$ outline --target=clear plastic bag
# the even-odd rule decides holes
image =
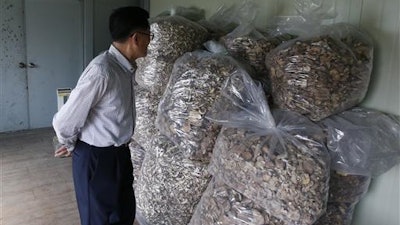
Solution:
[[[158,110],[156,125],[160,132],[168,137],[185,152],[187,157],[194,160],[209,161],[215,141],[221,127],[216,125],[205,119],[205,114],[209,111],[219,94],[223,83],[230,75],[236,71],[239,66],[237,62],[222,52],[217,52],[203,51],[199,50],[191,53],[187,53],[176,61],[171,77],[164,94],[160,102]],[[213,42],[216,45],[207,45],[217,49],[218,45]]]
[[[155,123],[157,115],[157,109],[161,98],[161,94],[156,94],[151,92],[145,88],[138,86],[140,85],[134,85],[135,97],[136,117],[134,133],[132,139],[136,141],[145,151],[150,151],[151,140],[154,135],[158,132]]]
[[[154,38],[150,43],[148,47],[148,53],[146,57],[136,60],[137,65],[136,78],[136,82],[141,86],[155,93],[160,93],[162,94],[167,83],[175,60],[184,54],[184,53],[193,51],[202,47],[202,44],[208,39],[209,35],[206,29],[197,23],[180,16],[162,16],[151,18],[150,23],[150,31],[154,34]]]
[[[138,179],[139,179],[141,167],[145,156],[145,151],[136,141],[132,140],[130,141],[129,147],[131,155],[131,159],[133,168],[133,175],[134,177],[133,188],[136,189],[136,184]]]
[[[326,130],[327,136],[327,146],[331,156],[332,169],[342,174],[355,175],[359,175],[376,177],[387,171],[400,162],[400,122],[392,116],[375,110],[359,107],[355,107],[351,109],[329,117],[320,122],[321,126]]]
[[[255,27],[255,20],[259,11],[256,3],[252,0],[243,0],[236,10],[237,11],[233,16],[233,20],[237,22],[238,25],[230,32],[218,39],[227,49],[228,52],[237,60],[245,63],[251,66],[255,70],[255,74],[259,76],[266,76],[265,58],[265,54],[281,43],[276,39],[267,39],[265,34]]]
[[[321,25],[326,23],[327,19],[328,20],[334,19],[337,15],[335,1],[327,0],[294,0],[290,2],[294,5],[293,6],[297,13],[297,15],[283,16],[277,16],[271,19],[268,28],[268,34],[275,37],[283,35],[288,35],[298,37],[312,37],[321,32],[322,27]]]
[[[281,43],[281,39],[277,38],[268,38],[251,24],[241,24],[234,30],[228,34],[220,38],[220,42],[225,46],[230,55],[235,58],[235,59],[247,64],[254,70],[254,74],[253,78],[261,82],[266,93],[266,94],[270,94],[270,83],[268,73],[265,62],[265,58],[267,54]]]
[[[327,213],[319,219],[316,225],[331,224],[350,225],[352,220],[354,209],[360,200],[364,197],[368,190],[371,179],[378,176],[387,171],[400,162],[400,124],[399,120],[392,116],[374,110],[358,107],[351,109],[329,117],[320,122],[327,135],[327,146],[331,156],[331,172],[329,196],[327,208]]]
[[[331,19],[335,18],[337,15],[335,1],[327,0],[294,0],[293,3],[298,14],[303,17],[309,20],[317,20],[319,21]]]
[[[223,225],[261,225],[265,224],[272,225],[284,225],[284,223],[273,216],[268,214],[262,207],[258,206],[257,201],[253,201],[231,187],[223,183],[222,180],[217,177],[213,177],[201,198],[188,225],[216,225],[214,224]]]
[[[326,213],[321,217],[312,225],[325,225],[329,224],[336,225],[350,225],[352,220],[355,208],[355,204],[345,203],[336,202],[332,202],[332,203],[328,202]]]
[[[329,168],[329,156],[324,143],[322,129],[302,115],[290,111],[274,110],[271,114],[262,89],[254,83],[247,73],[235,73],[228,79],[221,92],[221,96],[215,103],[207,118],[224,126],[221,131],[214,147],[213,155],[210,165],[210,172],[215,176],[219,176],[223,182],[254,201],[268,213],[276,217],[286,224],[313,224],[325,211],[328,194]]]
[[[283,44],[274,49],[267,55],[266,62],[270,75],[274,104],[280,108],[292,110],[307,116],[314,121],[318,121],[329,116],[355,106],[363,100],[368,89],[372,66],[372,45],[363,39],[359,39],[355,36],[346,36],[338,39],[333,35],[325,33],[319,35],[311,38],[298,38]],[[357,46],[349,46],[341,40],[352,39],[361,44]],[[361,55],[354,53],[360,50],[368,54],[363,54],[363,59],[357,57]],[[338,25],[331,28],[339,32]]]
[[[238,4],[233,4],[229,6],[225,5],[221,5],[214,14],[207,19],[198,21],[198,22],[210,32],[212,39],[218,40],[221,37],[229,33],[235,29],[235,28],[241,24],[248,24],[252,23],[255,19],[257,10],[255,10],[257,6],[253,0],[244,0]]]
[[[318,219],[318,221],[313,225],[324,225],[328,224],[343,225],[350,225],[352,221],[354,210],[358,202],[364,197],[368,190],[371,180],[371,176],[343,174],[338,173],[332,170],[331,173],[329,185],[329,195],[326,213]]]
[[[201,20],[197,22],[206,29],[210,34],[210,39],[214,39],[217,40],[222,36],[228,33],[234,29],[238,24],[234,21],[235,19],[236,9],[234,6],[228,7],[224,6],[220,6],[214,14],[212,15],[207,19]]]
[[[206,10],[195,7],[186,7],[178,6],[174,6],[169,10],[165,11],[159,14],[158,16],[180,16],[190,20],[196,22],[200,20],[204,20],[205,18],[205,11]]]
[[[305,115],[313,121],[317,121],[355,106],[363,100],[368,89],[373,63],[373,44],[368,34],[356,27],[345,23],[326,25],[322,25],[323,18],[330,13],[323,11],[328,9],[322,6],[329,1],[320,1],[321,6],[316,6],[308,1],[296,1],[302,6],[300,11],[317,10],[310,16],[305,16],[304,13],[297,17],[289,18],[279,22],[276,29],[278,34],[287,33],[298,36],[296,39],[283,43],[268,54],[266,58],[266,65],[269,71],[272,89],[272,97],[275,105],[279,108],[291,110]]]
[[[211,176],[207,170],[207,164],[187,159],[179,148],[165,136],[158,134],[152,139],[152,150],[147,152],[141,168],[141,173],[135,190],[138,212],[140,212],[140,220],[147,222],[142,224],[163,225],[187,225],[194,211],[194,209],[200,199],[210,180]]]
[[[278,39],[268,39],[267,36],[262,33],[258,30],[251,24],[242,24],[234,30],[228,34],[222,37],[220,40],[224,45],[232,56],[245,62],[251,65],[255,70],[257,74],[266,74],[267,72],[265,62],[265,58],[266,54],[277,46],[281,43]]]
[[[166,60],[161,57],[153,56],[148,54],[147,56],[142,58],[138,58],[136,61],[138,67],[137,67],[135,75],[135,79],[139,86],[150,92],[155,96],[162,95],[165,87],[171,74],[174,62],[170,60]]]

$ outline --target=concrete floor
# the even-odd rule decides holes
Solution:
[[[35,225],[80,225],[75,198],[71,168],[71,158],[53,158],[53,152],[52,139],[54,135],[54,131],[50,128],[32,130],[6,133],[0,133],[0,152],[1,156],[0,163],[0,225],[20,225],[24,224]]]
[[[52,224],[67,225],[80,225],[75,199],[71,171],[71,158],[54,158],[53,153],[52,140],[54,133],[50,127],[45,129],[41,129],[0,134],[0,148],[1,158],[0,169],[1,173],[0,212],[0,224],[9,225],[31,224],[32,225],[48,225]]]

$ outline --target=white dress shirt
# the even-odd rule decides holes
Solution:
[[[126,143],[130,140],[133,133],[135,120],[135,111],[134,96],[132,85],[135,69],[127,59],[112,45],[109,49],[92,60],[80,77],[76,86],[72,91],[66,103],[55,115],[53,119],[53,126],[60,143],[66,145],[69,152],[73,150],[78,139],[91,145],[99,147],[114,146],[119,146]]]

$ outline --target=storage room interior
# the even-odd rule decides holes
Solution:
[[[223,7],[228,8],[234,5],[241,5],[246,0],[145,0],[141,1],[127,0],[67,0],[49,1],[27,0],[0,0],[0,28],[1,33],[0,44],[0,150],[1,157],[0,166],[1,177],[0,182],[0,225],[5,215],[3,189],[3,172],[6,168],[4,163],[5,147],[8,139],[14,134],[18,136],[23,132],[50,128],[52,116],[57,110],[57,88],[73,88],[85,66],[92,58],[109,47],[110,41],[106,25],[108,16],[113,8],[126,5],[137,5],[148,9],[152,18],[164,13],[170,13],[179,7],[199,9],[203,12],[206,19],[212,17]],[[247,0],[255,5],[253,25],[260,30],[267,30],[278,16],[290,18],[298,15],[295,2],[307,3],[310,8],[322,5],[327,7],[317,9],[327,13],[323,24],[348,23],[360,28],[368,34],[373,44],[373,65],[367,93],[359,106],[398,116],[400,116],[400,49],[399,45],[400,31],[400,0],[333,0],[306,0],[302,1],[288,0]],[[400,165],[397,165],[372,180],[367,193],[356,206],[353,218],[352,225],[400,225]],[[35,16],[40,10],[47,11],[55,8],[64,8],[65,14],[58,11],[42,14],[52,17],[58,17],[64,20],[71,18],[61,30],[56,22],[38,26],[44,16]],[[55,54],[60,55],[60,59],[67,61],[60,63],[54,59]],[[40,73],[48,73],[48,77],[38,78]],[[69,42],[59,49],[59,42]],[[52,157],[51,143],[48,157]],[[50,26],[58,28],[48,32]],[[71,68],[63,72],[65,66]],[[48,64],[52,68],[45,68]],[[40,9],[37,4],[44,7]]]

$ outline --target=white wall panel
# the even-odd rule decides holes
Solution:
[[[367,194],[359,203],[356,208],[355,214],[354,216],[353,225],[400,225],[400,197],[399,193],[400,189],[400,166],[397,166],[386,173],[377,178],[378,179],[373,180],[371,184]]]
[[[386,112],[400,115],[400,73],[399,66],[400,60],[399,56],[400,12],[399,10],[400,6],[399,0],[385,0],[381,1],[369,0],[363,0],[361,7],[361,13],[359,23],[360,27],[366,29],[373,38],[375,47],[374,62],[374,66],[369,89],[367,96],[362,105],[380,110]],[[398,165],[372,182],[370,190],[366,196],[357,207],[355,215],[354,225],[375,225],[379,224],[386,225],[400,225],[400,166]]]
[[[400,4],[398,0],[386,0],[382,1],[366,0],[362,8],[362,14],[360,20],[360,26],[368,30],[373,38],[376,49],[374,63],[374,68],[368,94],[363,104],[363,105],[399,115],[400,115],[400,93],[399,46],[399,38],[400,16],[399,6]]]

